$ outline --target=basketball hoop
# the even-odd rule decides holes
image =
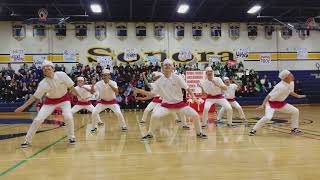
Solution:
[[[38,13],[40,22],[45,22],[48,15],[48,13],[47,9],[43,8],[40,8],[42,9],[39,9]]]
[[[306,22],[307,28],[308,29],[310,30],[311,29],[317,25],[317,23],[316,23],[314,18],[313,17],[309,17]]]

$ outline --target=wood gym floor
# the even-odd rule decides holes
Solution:
[[[54,124],[43,124],[40,130],[44,130],[34,136],[32,147],[21,150],[20,145],[29,126],[30,120],[24,122],[24,119],[32,119],[34,114],[25,113],[17,115],[10,113],[0,113],[0,179],[17,180],[23,179],[42,180],[60,179],[65,180],[85,180],[102,179],[115,180],[122,179],[129,180],[133,179],[142,180],[153,179],[184,180],[208,179],[267,180],[273,179],[282,180],[320,180],[320,132],[319,105],[300,105],[300,125],[305,135],[298,137],[289,134],[290,124],[286,115],[282,114],[276,114],[275,119],[259,131],[256,137],[247,136],[250,128],[241,124],[236,128],[228,128],[220,125],[215,126],[214,121],[210,120],[209,126],[205,131],[208,136],[207,140],[196,139],[193,127],[189,130],[184,130],[175,122],[169,119],[163,120],[163,126],[155,139],[150,141],[144,142],[139,139],[145,134],[147,125],[139,125],[138,120],[142,117],[142,112],[126,112],[125,117],[128,123],[129,131],[126,133],[120,132],[117,121],[112,113],[102,113],[101,117],[106,123],[105,127],[100,127],[96,135],[90,134],[90,114],[75,114],[77,144],[73,146],[67,144],[64,128]],[[251,127],[263,113],[248,107],[243,109],[250,122]],[[237,117],[236,111],[233,116]],[[188,122],[191,127],[192,122]]]

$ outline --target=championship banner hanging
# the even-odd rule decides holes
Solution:
[[[64,50],[63,53],[64,61],[67,62],[76,62],[77,52],[74,50]]]
[[[307,59],[308,57],[308,53],[307,48],[297,48],[297,59]]]
[[[41,66],[44,61],[47,60],[48,60],[48,59],[47,55],[33,55],[33,63],[37,66]]]
[[[137,50],[135,48],[133,49],[126,48],[124,54],[124,59],[128,61],[137,60]]]
[[[25,50],[23,49],[12,49],[14,50],[10,50],[10,60],[13,62],[23,62],[25,58]]]
[[[110,56],[98,56],[97,58],[97,62],[100,63],[101,66],[105,68],[107,68],[108,64],[110,68],[113,64],[112,63],[112,57]]]
[[[190,50],[190,49],[183,48],[185,49],[181,49],[181,51],[179,53],[178,58],[182,60],[192,59],[192,54]]]
[[[249,52],[248,48],[239,48],[233,51],[235,51],[235,56],[238,61],[243,61],[247,59],[249,54]]]

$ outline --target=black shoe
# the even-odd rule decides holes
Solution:
[[[148,134],[144,136],[143,135],[142,140],[152,139],[153,137],[153,135],[149,134]]]
[[[180,119],[176,119],[176,123],[181,123],[181,120]]]
[[[253,129],[249,132],[249,136],[255,136],[256,134],[256,130],[253,130]]]
[[[103,126],[105,124],[102,122],[98,122],[97,125],[99,126]]]
[[[182,128],[186,130],[190,130],[190,127],[186,125],[182,126]]]
[[[95,128],[91,130],[91,133],[97,133],[97,128]]]
[[[205,125],[200,126],[203,128],[201,129],[203,129],[207,127],[206,123]]]
[[[298,135],[296,136],[300,135],[303,135],[304,133],[300,130],[297,128],[295,128],[291,130],[291,134],[294,135]]]
[[[71,139],[69,139],[69,144],[71,145],[75,145],[76,144],[76,140],[73,138]]]
[[[232,128],[236,128],[237,126],[233,124],[227,124],[227,127]]]
[[[23,141],[25,142],[21,144],[21,148],[26,148],[30,146],[30,143],[26,141]]]
[[[121,130],[123,132],[127,132],[127,127],[122,127]]]
[[[144,121],[143,120],[139,121],[139,123],[143,124],[147,122]]]
[[[207,139],[208,138],[206,134],[202,133],[198,134],[197,133],[197,137],[201,139]]]

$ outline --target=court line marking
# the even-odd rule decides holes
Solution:
[[[150,146],[148,142],[149,141],[146,141],[142,140],[144,145],[147,152],[148,153],[152,153],[151,147]],[[136,115],[136,118],[140,132],[141,136],[143,137],[144,136],[143,132],[142,127],[139,121],[138,115]]]
[[[278,127],[274,127],[274,125],[272,128],[268,127],[270,128],[265,128],[265,129],[273,131],[279,132],[293,136],[295,136],[290,133],[282,131],[280,130],[288,130],[286,129],[282,129]],[[320,140],[319,138],[317,138],[306,136],[304,135],[311,135],[309,134],[305,134],[301,135],[295,137],[300,137],[309,139]],[[279,129],[276,129],[277,128]]]
[[[206,149],[195,151],[171,151],[155,152],[151,153],[156,155],[163,154],[169,154],[186,153],[190,153],[209,152],[230,151],[241,151],[260,150],[261,148],[266,149],[292,149],[292,147],[286,146],[273,146],[269,147],[262,147],[242,148],[232,148],[212,149]],[[107,154],[109,153],[98,155],[89,155],[86,157],[113,157],[124,156],[141,155],[145,155],[149,153],[142,152],[140,153],[130,153],[116,154],[118,153],[112,154]],[[54,157],[47,157],[37,158],[33,158],[33,160],[41,160],[60,159],[71,159],[75,157],[65,156],[56,156]],[[296,148],[305,148],[305,146],[301,145],[297,146],[293,146]],[[15,160],[2,160],[4,161],[0,161],[1,162],[13,161]],[[15,159],[18,160],[20,159]]]
[[[64,136],[50,144],[43,148],[39,150],[35,153],[25,159],[21,160],[17,163],[12,166],[6,170],[0,173],[0,177],[5,175],[10,172],[22,165],[26,163],[30,160],[37,156],[38,155],[45,151],[51,147],[55,145],[67,137],[67,135]],[[75,132],[81,129],[87,125],[87,124],[84,125],[75,130]]]

